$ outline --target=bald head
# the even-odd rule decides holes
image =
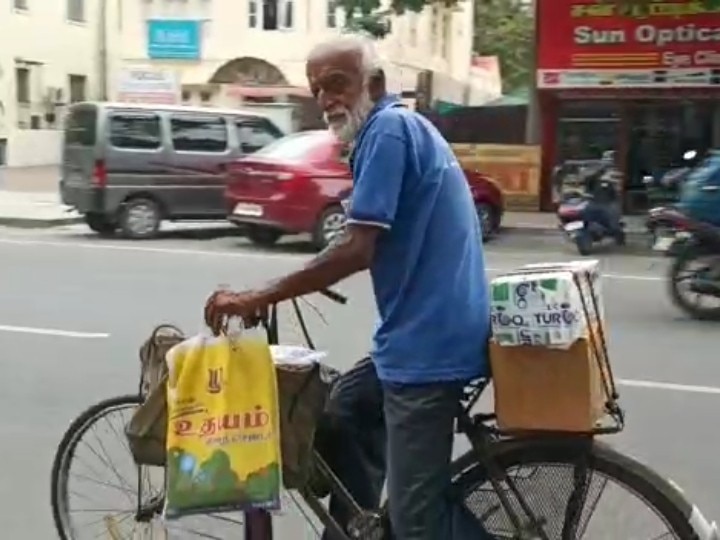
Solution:
[[[306,73],[311,91],[320,106],[331,129],[343,140],[352,139],[364,122],[373,104],[385,94],[385,82],[379,58],[373,43],[369,38],[355,35],[345,35],[322,43],[313,48],[308,57],[306,67]]]
[[[350,65],[367,80],[374,74],[381,69],[381,63],[376,49],[372,40],[366,37],[357,35],[344,35],[314,46],[308,57],[308,64],[319,61],[324,61],[336,59],[343,59],[346,64]]]

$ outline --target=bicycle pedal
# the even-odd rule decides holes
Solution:
[[[385,537],[384,524],[381,516],[375,513],[369,512],[364,512],[350,520],[347,529],[348,535],[354,540],[383,540]]]

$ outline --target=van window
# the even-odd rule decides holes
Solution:
[[[240,149],[243,153],[253,153],[281,137],[282,133],[275,126],[265,119],[240,119],[235,122],[237,136],[239,141]]]
[[[65,128],[65,144],[70,145],[91,147],[95,145],[96,140],[97,122],[97,108],[94,106],[78,106],[72,108],[66,119]]]
[[[151,150],[157,149],[161,147],[161,138],[160,117],[154,114],[115,113],[109,116],[109,136],[111,145],[118,148],[130,149]]]
[[[185,117],[173,116],[170,121],[173,146],[176,151],[205,152],[218,153],[227,150],[227,131],[226,122],[223,117]]]

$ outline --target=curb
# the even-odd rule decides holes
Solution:
[[[82,217],[55,218],[46,219],[19,217],[6,217],[0,216],[0,226],[31,229],[36,228],[50,228],[76,224],[84,222]]]
[[[563,236],[563,233],[556,227],[552,227],[513,225],[508,226],[501,226],[499,233],[500,235],[507,234],[519,234],[545,236]],[[643,237],[647,235],[646,231],[639,229],[626,230],[626,235],[631,238]]]

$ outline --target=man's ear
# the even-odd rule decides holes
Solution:
[[[386,94],[386,80],[384,70],[381,68],[376,68],[370,76],[368,86],[369,93],[372,101],[377,101]]]

